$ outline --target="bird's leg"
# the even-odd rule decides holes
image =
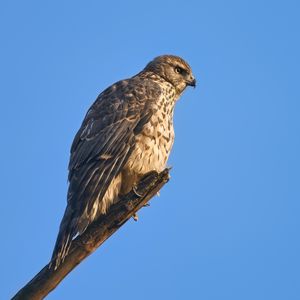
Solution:
[[[140,194],[137,190],[137,184],[134,184],[132,190],[138,197],[142,197],[144,196]],[[138,215],[137,213],[133,213],[135,214],[131,217],[135,220],[133,221],[138,221]],[[142,207],[149,207],[150,205],[151,204],[147,203]]]
[[[137,189],[137,185],[135,184],[134,184],[132,189],[136,196],[137,195],[138,197],[142,197],[143,196],[139,193],[138,193]],[[134,221],[138,221],[138,215],[139,214],[135,213],[134,214],[132,217]]]

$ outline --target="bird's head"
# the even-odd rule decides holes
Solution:
[[[173,85],[180,95],[187,86],[191,86],[196,87],[196,80],[192,73],[191,68],[188,63],[181,58],[177,56],[171,55],[163,55],[155,58],[146,66],[144,70],[152,72],[158,75]]]

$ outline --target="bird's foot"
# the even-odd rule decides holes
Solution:
[[[137,213],[134,213],[132,217],[134,221],[138,221],[139,218]],[[143,207],[150,207],[150,204],[149,203],[145,203],[147,204],[143,205]]]
[[[144,196],[140,194],[137,190],[137,185],[134,185],[132,189],[135,194],[139,197],[143,197]]]
[[[134,221],[138,221],[138,215],[139,214],[135,213],[134,214],[132,217]]]

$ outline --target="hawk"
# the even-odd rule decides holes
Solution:
[[[141,72],[131,78],[119,81],[109,87],[99,95],[88,111],[79,130],[76,135],[72,144],[69,165],[67,204],[60,226],[58,235],[51,261],[56,268],[61,264],[68,252],[73,238],[78,234],[82,234],[89,225],[100,216],[106,214],[110,206],[131,190],[143,175],[153,170],[160,172],[164,169],[174,141],[173,114],[175,104],[187,86],[196,86],[196,81],[188,64],[181,57],[170,55],[163,55],[157,57],[147,64]]]

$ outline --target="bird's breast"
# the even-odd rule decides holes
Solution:
[[[160,106],[155,114],[151,118],[149,122],[145,125],[141,133],[136,136],[136,142],[135,147],[128,161],[127,166],[130,170],[138,174],[144,174],[153,170],[160,172],[165,168],[174,140],[173,117],[173,108],[166,109],[162,106]]]

